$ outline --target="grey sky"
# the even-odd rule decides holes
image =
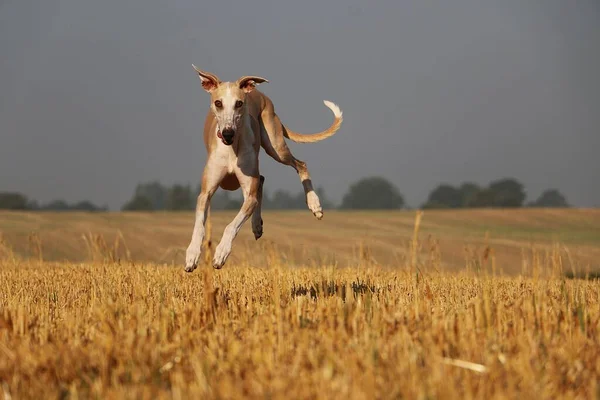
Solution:
[[[126,201],[139,181],[158,179],[165,183],[198,182],[205,160],[201,129],[209,100],[192,68],[192,63],[229,81],[251,73],[271,80],[259,87],[274,100],[277,112],[288,127],[307,134],[328,127],[333,117],[321,100],[336,101],[344,112],[344,124],[336,136],[318,144],[290,144],[295,156],[307,162],[315,184],[324,187],[329,197],[338,201],[351,182],[363,176],[382,175],[394,181],[412,207],[421,204],[437,183],[471,181],[483,184],[497,178],[514,175],[526,185],[529,200],[548,187],[560,188],[576,206],[600,206],[600,8],[596,0],[567,1],[559,0],[479,0],[291,1],[108,0],[93,2],[76,0],[0,0],[0,190],[17,190],[44,202],[58,197],[71,201],[86,199],[117,209]],[[268,192],[280,188],[299,192],[302,186],[292,168],[280,166],[263,154],[260,161]]]

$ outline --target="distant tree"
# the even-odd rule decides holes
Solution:
[[[106,211],[106,207],[100,207],[87,200],[83,200],[85,201],[80,201],[70,206],[70,209],[74,211],[88,211],[92,212],[99,211]]]
[[[520,207],[522,206],[526,196],[523,185],[515,179],[511,178],[505,178],[491,182],[488,188],[493,194],[493,202],[492,206],[497,207]]]
[[[458,190],[460,194],[462,207],[472,207],[478,194],[481,190],[478,184],[467,182],[461,185]]]
[[[440,203],[433,201],[427,201],[420,207],[423,209],[446,209],[450,207],[446,204]]]
[[[26,206],[27,209],[30,210],[39,210],[40,208],[40,207],[39,203],[35,200],[29,200]]]
[[[40,208],[41,210],[54,211],[68,211],[70,208],[69,204],[63,200],[54,200],[50,202],[45,204],[43,204]]]
[[[470,206],[471,207],[479,208],[494,207],[495,199],[494,192],[489,189],[483,189],[478,191],[471,203]]]
[[[267,189],[263,188],[262,204],[262,208],[263,210],[270,209],[275,209],[274,204],[273,197]]]
[[[404,207],[404,199],[396,187],[390,182],[384,178],[380,177],[368,177],[359,180],[350,186],[342,201],[341,208],[344,209],[398,209]]]
[[[566,197],[557,189],[548,189],[541,194],[536,201],[531,204],[532,206],[537,207],[545,207],[564,208],[569,207]]]
[[[157,210],[161,210],[166,208],[167,204],[167,200],[169,193],[169,189],[156,180],[151,182],[142,183],[137,185],[134,193],[133,198],[138,197],[138,196],[147,198],[152,204],[152,209]]]
[[[320,201],[320,203],[323,209],[333,209],[335,208],[335,204],[331,201],[330,201],[325,192],[325,189],[322,187],[318,187],[314,190],[319,197]],[[303,198],[304,197],[304,193],[302,193]],[[305,207],[306,207],[306,202],[304,203]]]
[[[0,209],[9,210],[27,210],[28,200],[26,196],[20,193],[14,192],[0,192]]]
[[[240,209],[243,202],[241,191],[228,191],[221,188],[218,188],[211,198],[210,205],[211,210],[231,210]],[[201,191],[201,185],[198,185],[195,190],[195,194],[193,197],[193,207],[195,210],[197,198]]]
[[[262,205],[262,209],[273,209],[272,204],[272,197],[269,193],[265,188],[263,188]]]
[[[211,202],[211,210],[230,210],[242,208],[241,207],[243,200],[240,198],[235,198],[231,196],[232,192],[220,189],[212,196]]]
[[[280,189],[275,191],[273,195],[269,196],[267,192],[263,192],[263,205],[265,209],[275,209],[279,210],[294,209],[303,209],[307,207],[304,193],[302,192],[292,195],[287,191]]]
[[[267,190],[263,190],[262,205],[262,209],[276,209],[280,210],[293,209],[306,209],[307,207],[304,191],[292,194],[285,190],[279,189],[271,196]],[[211,208],[214,210],[222,210],[239,209],[243,202],[242,196],[235,196],[237,192],[233,192],[222,190],[218,190],[213,196],[211,200]],[[333,204],[328,200],[322,188],[318,188],[314,190],[319,196],[323,208],[334,208]]]
[[[86,200],[77,202],[73,204],[69,204],[63,200],[54,200],[48,203],[44,204],[36,208],[42,211],[92,211],[90,212],[99,211],[105,211],[109,208],[98,206],[91,202]]]
[[[463,206],[462,195],[460,190],[450,185],[446,184],[439,184],[429,195],[426,203],[423,208],[457,208]]]
[[[141,195],[136,195],[122,207],[122,211],[149,211],[154,210],[153,205],[151,200],[145,196]]]
[[[185,185],[175,184],[169,189],[166,201],[166,209],[171,210],[191,210],[195,209],[195,200],[196,196],[193,195],[190,185]]]
[[[164,210],[167,206],[167,199],[169,195],[169,189],[157,181],[150,181],[152,182],[139,183],[136,187],[133,195],[131,199],[123,205],[122,210],[125,211],[133,211],[137,210],[141,211],[158,210]]]

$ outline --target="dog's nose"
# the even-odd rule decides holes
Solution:
[[[225,129],[221,132],[222,134],[222,136],[225,142],[229,143],[233,142],[234,134],[235,136],[235,131],[232,129]]]

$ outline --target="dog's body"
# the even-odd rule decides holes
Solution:
[[[252,215],[252,230],[256,239],[262,237],[262,227],[261,206],[264,177],[260,175],[258,162],[260,147],[264,148],[267,154],[280,163],[292,166],[298,173],[303,185],[308,207],[318,220],[322,218],[323,214],[319,199],[314,191],[309,173],[305,163],[293,157],[285,141],[286,137],[296,142],[305,143],[320,141],[335,134],[342,122],[342,111],[334,104],[325,100],[325,105],[333,111],[335,118],[334,123],[325,131],[309,135],[298,134],[285,128],[274,111],[273,103],[267,96],[255,89],[255,85],[268,80],[258,77],[243,77],[235,82],[222,82],[214,75],[200,70],[193,66],[199,75],[205,90],[211,94],[212,103],[205,121],[204,132],[204,141],[208,156],[202,178],[201,191],[197,201],[195,222],[191,240],[186,252],[186,271],[190,272],[195,269],[200,259],[201,248],[205,233],[205,224],[211,197],[219,186],[226,190],[236,190],[241,187],[244,199],[241,209],[232,222],[226,227],[221,240],[215,251],[213,262],[214,268],[222,268],[231,251],[233,241],[245,221]]]

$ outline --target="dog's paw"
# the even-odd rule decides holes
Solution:
[[[263,221],[261,217],[260,219],[256,221],[253,218],[252,223],[252,229],[255,239],[258,240],[263,234]]]
[[[186,252],[186,257],[185,272],[193,272],[197,267],[200,260],[201,252],[201,246],[197,246],[191,243]]]
[[[231,245],[225,244],[222,241],[217,247],[213,259],[213,267],[216,269],[221,269],[225,263],[230,254],[231,250]]]
[[[307,205],[309,209],[318,220],[321,220],[323,217],[323,213],[322,208],[320,204],[320,201],[317,195],[314,191],[310,191],[306,196]]]

